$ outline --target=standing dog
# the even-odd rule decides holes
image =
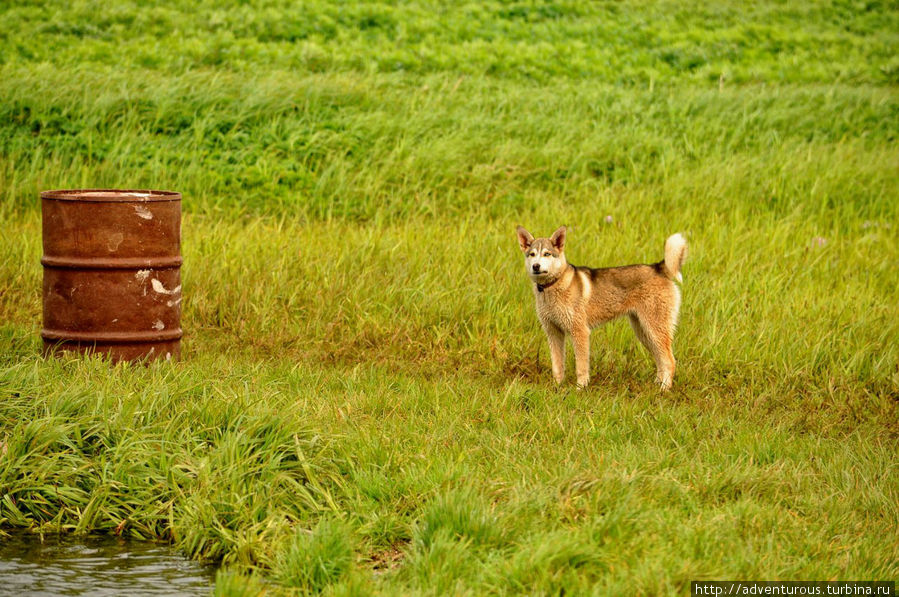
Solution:
[[[686,255],[686,242],[682,234],[674,234],[666,240],[663,261],[650,265],[634,265],[596,269],[568,264],[564,252],[567,228],[561,227],[549,238],[534,238],[524,227],[518,226],[517,233],[527,272],[534,284],[537,315],[548,337],[554,379],[558,384],[564,380],[565,354],[565,337],[570,335],[574,348],[578,387],[584,388],[589,383],[589,336],[592,328],[626,314],[637,337],[653,356],[657,370],[657,380],[663,390],[670,389],[675,371],[675,361],[671,346],[677,322],[681,298],[679,289],[674,281],[682,281],[681,268]]]

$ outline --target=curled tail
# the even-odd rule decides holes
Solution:
[[[682,283],[681,269],[687,252],[687,246],[685,238],[679,233],[672,235],[666,240],[664,254],[664,267],[666,275],[671,279]]]

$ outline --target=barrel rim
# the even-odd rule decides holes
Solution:
[[[68,189],[41,191],[41,199],[82,202],[132,202],[136,203],[151,202],[167,202],[182,201],[181,193],[176,191],[144,189],[103,189],[90,188],[86,189]]]

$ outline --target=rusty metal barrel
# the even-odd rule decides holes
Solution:
[[[41,332],[46,354],[70,350],[108,355],[113,361],[179,357],[182,334],[181,319],[180,242],[181,194],[173,191],[84,189],[41,192],[43,244],[43,328]]]

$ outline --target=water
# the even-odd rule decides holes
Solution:
[[[185,558],[169,546],[105,536],[68,536],[44,535],[43,542],[39,535],[17,533],[5,538],[0,537],[0,594],[17,596],[84,595],[107,597],[126,595],[135,596],[151,596],[155,595],[176,596],[211,595],[216,570]]]

